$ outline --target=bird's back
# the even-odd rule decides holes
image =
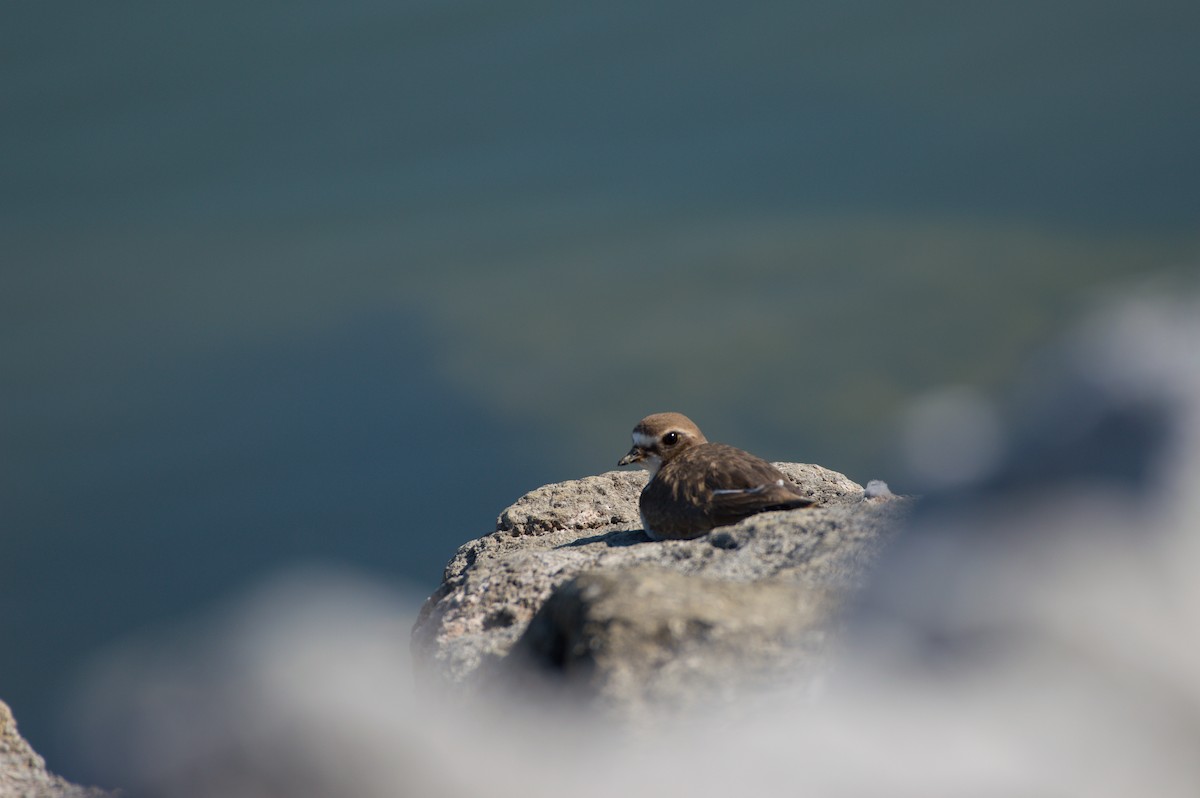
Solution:
[[[664,465],[643,491],[639,502],[644,522],[656,536],[674,538],[696,537],[716,527],[731,524],[763,511],[793,509],[809,506],[814,502],[799,492],[776,467],[756,456],[726,444],[705,443],[689,448]]]

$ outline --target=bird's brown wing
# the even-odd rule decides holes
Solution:
[[[779,470],[764,460],[737,448],[720,444],[706,444],[698,447],[688,454],[704,462],[706,469],[706,485],[708,492],[706,514],[715,527],[730,524],[764,511],[804,508],[814,503],[812,499],[800,493]]]

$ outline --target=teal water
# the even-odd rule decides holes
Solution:
[[[894,434],[908,400],[945,382],[1002,390],[1028,355],[1100,293],[1156,275],[1195,270],[1200,187],[1200,10],[1188,3],[1019,3],[985,8],[943,3],[610,3],[586,9],[545,3],[269,4],[8,6],[0,30],[0,374],[0,690],[36,747],[68,775],[74,766],[61,734],[65,690],[97,649],[126,635],[164,628],[289,563],[341,562],[428,592],[456,545],[488,530],[501,507],[537,484],[611,469],[641,415],[670,408],[688,412],[711,435],[777,459],[806,460],[905,487]]]

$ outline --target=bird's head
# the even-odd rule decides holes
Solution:
[[[618,466],[637,464],[650,471],[652,477],[666,463],[684,451],[707,440],[697,426],[690,419],[679,413],[669,412],[650,415],[641,420],[632,431],[632,446],[628,453],[618,462]]]

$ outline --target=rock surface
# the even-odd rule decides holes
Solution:
[[[641,530],[636,500],[647,479],[645,472],[614,472],[546,486],[528,493],[499,515],[496,532],[463,545],[447,565],[442,584],[424,605],[413,631],[413,649],[420,673],[434,681],[469,689],[502,678],[540,673],[623,712],[666,706],[683,706],[768,682],[785,670],[811,673],[825,647],[826,633],[846,595],[861,584],[866,568],[909,503],[896,497],[865,498],[862,487],[840,474],[814,465],[779,463],[775,464],[817,504],[807,509],[761,514],[693,540],[650,541]]]
[[[825,634],[821,624],[834,604],[825,592],[774,578],[752,583],[683,573],[655,566],[636,566],[610,571],[587,571],[555,589],[512,650],[508,679],[529,680],[532,673],[537,689],[561,685],[634,715],[645,715],[664,708],[685,708],[699,698],[732,698],[756,687],[768,687],[784,672],[812,673],[824,652]]]
[[[100,789],[79,786],[47,771],[42,757],[36,753],[18,732],[15,721],[8,706],[0,700],[0,798],[104,798],[115,795]]]

